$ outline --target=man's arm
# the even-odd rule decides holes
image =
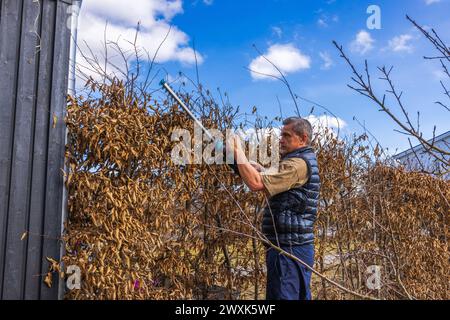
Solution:
[[[268,196],[271,197],[296,187],[302,186],[307,183],[309,178],[307,164],[303,159],[289,159],[281,162],[278,172],[267,174],[261,174],[260,171],[264,168],[259,165],[248,161],[243,150],[238,137],[229,140],[228,146],[234,151],[234,153],[240,175],[246,185],[254,192],[265,191]]]

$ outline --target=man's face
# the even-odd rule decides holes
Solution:
[[[294,132],[292,128],[294,124],[284,125],[281,131],[280,146],[280,152],[281,156],[283,156],[307,145],[307,136],[300,137]]]

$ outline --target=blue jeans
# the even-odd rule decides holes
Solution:
[[[267,276],[266,295],[266,300],[311,300],[311,296],[310,285],[312,272],[300,263],[280,253],[273,248],[269,248],[266,253]],[[282,247],[283,250],[297,257],[308,265],[313,267],[314,263],[314,244],[300,246]]]

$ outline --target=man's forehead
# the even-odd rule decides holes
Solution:
[[[290,132],[288,133],[292,132],[293,128],[293,124],[287,124],[289,125],[284,125],[281,130],[282,133],[286,133]]]

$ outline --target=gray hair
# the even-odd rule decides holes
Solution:
[[[307,144],[309,145],[311,144],[313,132],[311,123],[307,120],[300,117],[291,117],[289,118],[288,118],[283,121],[283,125],[289,125],[293,124],[293,129],[294,133],[300,137],[302,137],[306,134],[307,138]]]

